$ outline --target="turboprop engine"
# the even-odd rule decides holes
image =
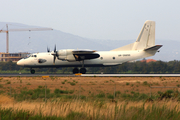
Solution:
[[[73,52],[72,54],[73,49],[67,49],[65,50],[60,50],[57,52],[58,56],[57,58],[60,60],[66,60],[70,62],[72,61],[76,61],[76,59],[74,57]]]
[[[59,60],[71,62],[78,61],[83,61],[85,60],[98,58],[101,56],[97,53],[94,53],[97,51],[85,49],[79,50],[78,48],[77,50],[71,49],[64,49],[56,51],[56,44],[54,50],[54,51],[51,52],[51,56],[52,55],[54,56],[53,61],[54,64],[57,57],[58,61]],[[47,48],[47,51],[49,52],[51,51]]]

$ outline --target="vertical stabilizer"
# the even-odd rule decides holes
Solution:
[[[147,48],[149,48],[155,45],[155,21],[152,21],[149,20],[145,21],[145,22],[142,28],[140,33],[139,34],[138,39],[137,37],[136,42],[130,44],[122,47],[111,50],[112,51],[126,51],[139,50],[143,50]]]
[[[133,48],[131,49],[134,50],[140,50],[145,49],[151,47],[155,45],[155,23],[156,22],[152,21],[149,20],[145,22],[142,29],[141,30],[141,31],[135,43],[134,44]]]

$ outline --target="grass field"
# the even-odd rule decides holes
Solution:
[[[179,90],[180,84],[180,77],[51,77],[47,76],[37,77],[16,77],[4,77],[0,78],[0,116],[1,120],[4,119],[91,119],[109,119],[107,120],[116,119],[139,119],[145,119],[149,120],[160,119],[178,119],[180,116],[180,102],[179,104],[180,96]],[[173,86],[175,88],[150,88],[150,86],[154,86],[165,87]]]

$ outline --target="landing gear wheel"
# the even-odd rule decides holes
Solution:
[[[78,68],[74,68],[73,70],[73,74],[79,73],[79,69]]]
[[[85,74],[86,73],[86,69],[85,68],[81,68],[80,71],[80,73]]]
[[[30,72],[32,73],[30,74],[33,74],[35,73],[35,70],[33,69],[32,68]]]

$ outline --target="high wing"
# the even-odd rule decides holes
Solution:
[[[91,59],[99,58],[101,56],[97,53],[94,53],[97,51],[84,49],[82,50],[80,50],[76,49],[78,50],[73,50],[72,53],[76,60],[76,61],[80,61],[84,60]]]

